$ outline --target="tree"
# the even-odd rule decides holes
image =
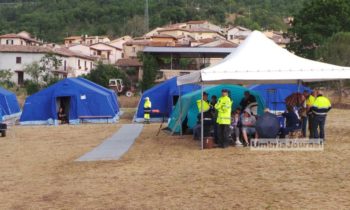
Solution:
[[[292,51],[299,55],[306,57],[315,59],[316,57],[315,50],[324,43],[327,39],[337,32],[346,31],[350,31],[350,1],[346,0],[311,0],[305,2],[304,7],[294,18],[293,24],[288,33],[291,38],[291,42],[288,47]]]
[[[129,81],[126,76],[125,73],[116,68],[115,66],[111,65],[103,64],[101,61],[96,67],[95,69],[91,70],[89,74],[85,75],[84,77],[98,84],[107,88],[108,88],[110,79],[115,79],[119,78],[122,79],[126,86],[127,85],[128,86],[130,82]]]
[[[2,86],[6,86],[4,87],[9,88],[13,86],[14,86],[14,84],[11,80],[11,79],[13,75],[14,74],[10,71],[12,70],[0,70],[0,85]]]
[[[316,51],[317,55],[321,60],[325,62],[343,66],[350,66],[350,32],[339,32],[330,38]],[[342,80],[337,82],[337,87],[339,94],[339,102],[343,101],[342,100],[343,90],[343,84]]]
[[[57,71],[62,64],[62,59],[61,59],[54,54],[52,53],[48,53],[43,57],[41,58],[40,62],[40,66],[42,81],[43,81],[47,84],[52,84],[58,81],[58,78],[52,74],[53,71]]]
[[[42,72],[42,70],[39,63],[37,62],[33,62],[33,63],[26,65],[25,70],[24,68],[24,72],[30,76],[35,83],[39,84],[39,80],[41,76]]]
[[[155,57],[149,54],[144,54],[141,56],[139,56],[139,59],[142,60],[143,66],[143,73],[142,82],[141,84],[142,90],[146,90],[152,87],[154,84],[159,68],[158,63]]]

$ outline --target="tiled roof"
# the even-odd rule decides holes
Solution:
[[[63,56],[68,57],[77,57],[90,60],[94,60],[94,58],[90,56],[87,56],[75,51],[69,50],[70,49],[64,47],[58,48],[52,48],[40,46],[33,46],[15,45],[0,45],[0,52],[4,52],[17,53],[15,52],[24,53],[41,53],[45,54],[48,53],[52,53]]]
[[[100,44],[108,46],[112,48],[118,49],[119,50],[123,50],[115,46],[108,44],[109,43],[97,42],[99,43],[91,44],[90,47],[96,49],[98,49],[93,47],[92,46]]]
[[[176,39],[176,37],[166,34],[157,34],[150,36],[153,38],[171,38]]]
[[[12,34],[8,34],[0,35],[0,38],[18,38],[26,40],[33,42],[39,43],[39,41],[35,39],[22,36],[17,34],[11,33]]]
[[[159,30],[159,32],[171,31],[175,31],[179,30],[180,31],[191,32],[189,33],[194,32],[205,32],[214,33],[218,33],[217,31],[209,30],[211,29],[201,28],[193,28],[189,29],[183,28],[166,28]]]
[[[68,48],[62,47],[60,48],[56,48],[52,49],[52,52],[63,56],[70,57],[78,57],[84,59],[90,60],[94,60],[94,58],[90,56],[88,56],[76,51],[70,50]]]
[[[26,45],[28,46],[20,45],[0,45],[0,52],[14,52],[31,53],[47,53],[51,52],[51,49],[46,47],[38,46],[32,46]]]

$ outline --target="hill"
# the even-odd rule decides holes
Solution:
[[[75,34],[84,34],[97,35],[106,34],[110,36],[118,36],[126,34],[137,36],[141,35],[148,30],[144,26],[144,14],[145,0],[29,0],[0,0],[0,34],[17,32],[25,30],[46,41],[58,42],[62,42],[63,37]],[[170,23],[181,22],[191,20],[207,19],[219,25],[234,24],[234,23],[255,29],[285,29],[283,22],[283,17],[289,16],[300,10],[305,0],[296,0],[292,1],[288,0],[149,0],[149,4],[150,28]],[[226,18],[232,13],[237,18],[231,19]]]

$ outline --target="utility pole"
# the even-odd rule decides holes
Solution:
[[[145,13],[144,26],[147,33],[149,30],[149,13],[148,0],[145,0]]]

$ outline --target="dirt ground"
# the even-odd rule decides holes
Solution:
[[[108,136],[117,131],[120,125],[96,125],[45,127],[12,127],[7,138],[0,138],[0,209],[248,209],[350,209],[350,110],[332,110],[327,123],[327,141],[324,152],[255,152],[245,148],[215,149],[200,151],[198,142],[193,141],[190,137],[170,136],[163,131],[156,137],[159,124],[146,125],[141,135],[128,153],[119,161],[91,162],[74,162],[74,160],[100,143]]]

